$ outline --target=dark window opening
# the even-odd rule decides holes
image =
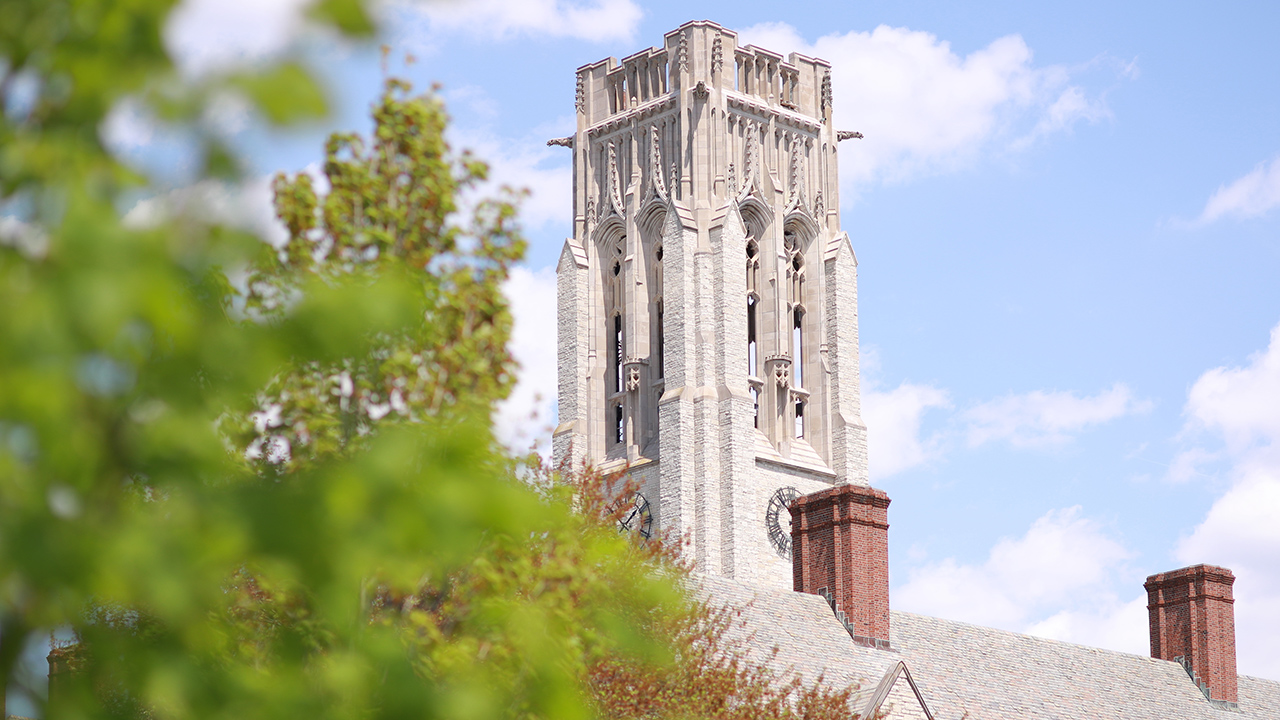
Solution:
[[[751,376],[757,376],[757,356],[758,348],[756,311],[757,301],[754,296],[749,296],[747,303],[748,365],[748,374]]]
[[[614,405],[615,442],[619,444],[625,442],[625,423],[624,419],[623,408],[621,404]]]
[[[664,326],[664,306],[660,302],[657,307],[657,326],[656,330],[657,358],[657,375],[660,379],[665,377],[665,370],[664,353],[665,349]]]
[[[804,362],[803,351],[803,332],[802,327],[803,311],[797,308],[794,313],[794,322],[792,343],[793,345],[793,378],[795,387],[803,388],[803,366]]]
[[[614,315],[614,355],[615,365],[614,392],[621,392],[623,388],[623,372],[624,356],[623,341],[622,320],[621,315]]]
[[[798,399],[795,403],[795,438],[804,438],[804,402]]]

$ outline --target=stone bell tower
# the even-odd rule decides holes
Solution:
[[[655,530],[687,536],[698,571],[786,588],[792,587],[788,504],[795,497],[842,483],[867,484],[866,431],[860,413],[856,257],[839,221],[837,144],[859,134],[835,131],[832,122],[830,64],[794,53],[787,57],[754,46],[738,47],[736,33],[704,20],[667,32],[662,46],[580,67],[576,79],[576,134],[549,142],[573,149],[574,235],[565,244],[558,265],[559,420],[553,443],[556,461],[587,462],[606,470],[628,465],[643,497],[635,500]]]

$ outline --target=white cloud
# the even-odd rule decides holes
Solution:
[[[468,0],[420,1],[396,0],[391,5],[403,15],[419,14],[427,20],[428,32],[457,32],[492,39],[504,39],[524,35],[571,38],[597,42],[631,41],[643,14],[641,7],[632,0]]]
[[[923,416],[930,408],[949,408],[950,404],[946,391],[927,385],[917,385],[904,382],[895,389],[885,392],[870,391],[863,394],[863,417],[868,430],[870,473],[872,478],[878,480],[926,462],[939,453],[938,438],[922,442],[920,435]]]
[[[1204,458],[1222,457],[1230,464],[1226,473],[1232,484],[1214,503],[1203,520],[1178,546],[1175,557],[1184,564],[1208,563],[1228,567],[1236,574],[1235,603],[1238,666],[1241,673],[1280,678],[1280,660],[1273,651],[1280,638],[1280,513],[1280,324],[1272,329],[1268,349],[1253,355],[1243,367],[1218,367],[1205,372],[1190,389],[1185,410],[1189,423],[1184,435],[1221,440],[1224,449],[1215,455],[1195,446],[1180,453]]]
[[[634,0],[381,0],[375,0],[373,10],[396,39],[392,45],[420,50],[432,48],[435,38],[446,33],[471,35],[487,39],[503,39],[533,35],[603,42],[631,41],[644,11]],[[184,73],[197,76],[220,67],[251,62],[276,55],[289,48],[309,26],[305,12],[316,0],[184,0],[169,17],[165,29],[166,45]]]
[[[1145,593],[1127,602],[1122,602],[1110,594],[1103,593],[1097,598],[1099,602],[1092,608],[1063,610],[1026,628],[1027,634],[1063,641],[1143,655],[1149,654],[1149,620]]]
[[[1220,433],[1232,451],[1243,452],[1259,443],[1272,444],[1280,440],[1280,324],[1271,330],[1268,349],[1250,357],[1248,366],[1235,368],[1219,367],[1208,371],[1201,376],[1189,391],[1186,412],[1193,425]]]
[[[1150,408],[1150,402],[1136,400],[1127,386],[1117,382],[1109,389],[1092,396],[1079,397],[1076,393],[1035,391],[1019,395],[1011,395],[984,403],[964,412],[964,418],[968,425],[968,444],[972,447],[999,440],[1006,440],[1016,446],[1043,446],[1061,444],[1070,441],[1074,434],[1090,426],[1106,422],[1129,414],[1144,412]]]
[[[783,52],[794,51],[831,61],[837,126],[862,131],[867,138],[847,150],[841,176],[851,188],[874,180],[894,180],[948,170],[963,165],[1005,137],[1007,149],[1018,150],[1047,135],[1068,130],[1080,121],[1096,122],[1111,115],[1101,97],[1089,97],[1082,88],[1071,84],[1073,71],[1062,66],[1034,67],[1031,50],[1019,35],[1005,36],[963,57],[952,51],[950,44],[929,33],[882,25],[869,32],[826,35],[809,44],[789,24],[767,23],[740,30],[740,41]],[[1132,74],[1132,69],[1120,68],[1118,75]]]
[[[1063,90],[1056,101],[1045,110],[1043,115],[1029,134],[1014,141],[1011,146],[1015,150],[1026,148],[1041,138],[1060,132],[1069,131],[1078,121],[1083,120],[1093,123],[1112,117],[1110,110],[1101,100],[1088,98],[1080,87],[1072,86]]]
[[[1132,554],[1124,546],[1107,535],[1099,523],[1083,516],[1079,506],[1050,511],[1035,521],[1022,537],[1000,539],[983,564],[961,564],[950,558],[909,569],[909,581],[893,591],[895,608],[1017,631],[1038,630],[1040,634],[1080,642],[1083,635],[1107,647],[1132,643],[1132,633],[1112,635],[1097,629],[1121,624],[1106,619],[1123,611],[1125,606],[1107,589]],[[1146,622],[1138,622],[1139,632],[1145,632]]]
[[[552,133],[541,139],[532,136],[522,140],[501,137],[484,130],[454,126],[449,132],[450,144],[456,148],[467,148],[490,166],[489,180],[476,190],[480,196],[492,196],[495,187],[505,185],[517,189],[527,189],[529,193],[520,204],[519,220],[525,229],[535,229],[558,223],[569,233],[572,207],[572,187],[571,154],[562,148],[545,146],[545,141]]]
[[[181,213],[189,213],[202,221],[222,223],[257,234],[272,245],[282,245],[287,238],[287,231],[275,216],[270,176],[259,176],[234,185],[214,180],[207,180],[139,201],[125,214],[124,222],[135,227],[143,227],[163,221]]]
[[[1221,186],[1208,200],[1198,222],[1203,225],[1225,217],[1243,219],[1261,216],[1280,205],[1280,155],[1266,163],[1261,163],[1252,171],[1229,184]]]
[[[202,74],[217,67],[248,62],[271,56],[284,50],[305,27],[305,10],[315,0],[184,0],[169,16],[165,29],[166,45],[182,71],[192,75]]]
[[[37,224],[25,222],[17,217],[10,215],[0,215],[0,246],[5,245],[16,248],[20,252],[28,257],[35,258],[40,258],[46,255],[48,248],[48,237],[44,229]]]
[[[514,326],[510,348],[520,366],[518,383],[511,396],[499,406],[495,418],[496,432],[500,440],[513,450],[524,451],[534,444],[545,455],[549,450],[550,435],[556,421],[555,408],[557,393],[556,347],[556,275],[553,266],[536,271],[517,266],[503,289],[512,307]]]

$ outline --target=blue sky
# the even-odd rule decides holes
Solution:
[[[553,263],[569,230],[569,152],[543,144],[572,130],[574,68],[660,44],[663,33],[690,19],[711,19],[772,50],[818,55],[833,62],[837,126],[867,135],[842,155],[842,220],[859,258],[861,336],[874,483],[890,493],[892,602],[894,607],[1146,654],[1145,576],[1201,561],[1235,570],[1240,670],[1280,680],[1280,424],[1280,42],[1280,9],[1270,4],[1045,2],[639,3],[632,0],[486,0],[471,3],[391,3],[380,5],[391,70],[424,88],[438,81],[455,120],[452,140],[491,160],[496,181],[532,188],[523,216],[533,249],[510,289],[518,296],[516,349],[525,366],[520,388],[499,421],[508,438],[527,444],[554,421]],[[176,188],[271,235],[266,178],[276,170],[297,171],[317,162],[326,132],[364,128],[383,75],[376,46],[345,43],[307,29],[298,12],[305,0],[188,0],[168,28],[169,41],[189,74],[282,52],[298,52],[332,83],[333,116],[298,133],[266,132],[230,98],[217,121],[253,156],[255,179],[241,188]],[[180,155],[146,119],[122,106],[104,133],[119,150],[181,185]]]

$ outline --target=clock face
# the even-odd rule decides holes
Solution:
[[[766,527],[770,541],[778,555],[787,560],[791,560],[792,554],[791,519],[789,508],[791,503],[801,495],[795,487],[784,487],[777,490],[769,501],[766,517]]]
[[[652,522],[652,515],[649,503],[641,493],[635,493],[628,501],[624,501],[624,510],[618,521],[619,527],[619,532],[635,532],[645,539],[651,538]]]

